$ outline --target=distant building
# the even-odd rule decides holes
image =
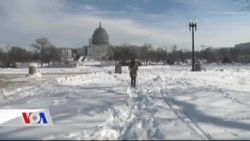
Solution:
[[[86,56],[91,59],[100,60],[105,60],[109,58],[109,47],[111,47],[111,45],[109,43],[109,37],[105,29],[101,26],[101,21],[99,24],[99,27],[95,29],[93,35],[92,34],[92,38],[89,39],[89,45],[85,47],[77,49],[77,55],[84,56]]]
[[[72,50],[68,48],[59,48],[60,55],[61,57],[60,61],[65,62],[69,62],[74,61],[74,58],[72,56]]]
[[[77,55],[82,56],[87,56],[87,46],[86,46],[82,48],[78,48],[77,51]]]
[[[250,42],[246,43],[243,43],[237,44],[236,43],[235,48],[246,49],[250,49]]]
[[[92,36],[92,39],[89,39],[89,45],[87,49],[87,55],[88,57],[93,59],[100,60],[107,59],[108,55],[108,47],[110,47],[109,41],[109,37],[105,29],[101,26],[101,21],[98,28],[96,28]]]
[[[236,48],[240,50],[240,54],[238,58],[238,60],[242,63],[249,63],[250,61],[250,42],[246,43],[244,43],[236,44],[235,47]]]
[[[222,49],[224,50],[228,50],[228,51],[234,48],[232,47],[215,47],[217,48],[213,47],[209,47],[204,50],[209,50],[213,52],[217,52]]]

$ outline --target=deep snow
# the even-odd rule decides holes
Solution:
[[[40,69],[40,73],[73,73],[86,72],[89,74],[81,74],[73,76],[65,75],[45,79],[43,75],[36,79],[27,77],[18,79],[23,79],[27,81],[36,82],[28,85],[11,89],[1,88],[0,105],[2,109],[6,109],[37,108],[37,109],[48,108],[51,114],[54,123],[54,127],[0,127],[0,139],[109,139],[154,139],[158,140],[167,139],[196,139],[200,140],[223,139],[250,139],[250,67],[248,66],[235,66],[231,65],[223,66],[210,65],[204,67],[207,69],[200,72],[190,72],[190,66],[157,66],[139,67],[137,86],[135,89],[129,87],[130,79],[128,73],[127,67],[123,67],[123,74],[114,74],[114,67],[107,67],[101,68],[89,66],[85,68],[57,69]],[[4,74],[19,73],[25,73],[27,69],[12,70],[0,69],[0,73]],[[42,78],[46,81],[36,81]]]

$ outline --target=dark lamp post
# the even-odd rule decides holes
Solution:
[[[194,31],[196,31],[197,27],[197,22],[199,21],[195,20],[197,21],[192,21],[190,18],[189,25],[189,30],[192,31],[192,70],[190,71],[194,71],[195,70],[194,65],[195,65],[194,52]]]

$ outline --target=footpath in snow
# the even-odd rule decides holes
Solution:
[[[0,139],[86,139],[90,140],[95,139],[153,139],[157,140],[170,139],[194,139],[201,140],[224,139],[249,139],[250,137],[250,75],[249,68],[244,66],[236,67],[219,67],[213,66],[207,67],[207,70],[200,72],[190,72],[190,67],[166,66],[156,67],[139,67],[137,83],[137,88],[129,88],[130,79],[128,75],[127,68],[123,68],[123,74],[113,74],[113,68],[100,68],[88,74],[84,74],[75,76],[66,76],[50,79],[41,83],[36,84],[10,90],[1,89],[0,104],[2,109],[44,108],[49,109],[54,123],[54,127],[0,127]]]

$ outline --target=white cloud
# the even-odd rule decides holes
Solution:
[[[51,42],[57,46],[78,48],[88,44],[88,39],[92,36],[94,29],[98,27],[99,21],[102,21],[102,25],[107,31],[110,37],[110,44],[121,44],[123,43],[138,44],[150,43],[157,46],[160,46],[177,44],[178,48],[191,48],[191,34],[188,30],[187,19],[177,19],[168,21],[162,20],[161,26],[153,26],[127,18],[115,18],[104,16],[98,16],[97,12],[101,13],[94,6],[88,5],[82,7],[86,9],[91,10],[92,14],[88,13],[69,13],[61,12],[68,8],[63,2],[54,0],[52,1],[45,0],[41,1],[37,0],[29,0],[17,1],[1,0],[0,4],[4,11],[4,15],[0,15],[1,20],[0,25],[0,44],[13,44],[29,48],[30,44],[37,38],[45,36],[49,38]],[[197,47],[202,44],[214,46],[232,46],[237,43],[248,40],[248,34],[250,31],[246,29],[246,24],[244,24],[240,27],[231,27],[230,23],[226,26],[224,21],[219,21],[215,24],[219,27],[215,31],[209,22],[202,19],[198,26],[198,30],[195,34],[195,42]],[[110,11],[106,11],[106,14],[115,14]],[[239,24],[238,22],[234,24]]]
[[[250,13],[248,12],[244,12],[230,11],[208,11],[204,13],[207,14],[217,14],[230,15],[247,15],[245,14],[250,15]]]
[[[95,10],[97,8],[95,6],[91,5],[85,5],[82,7],[86,10]]]

